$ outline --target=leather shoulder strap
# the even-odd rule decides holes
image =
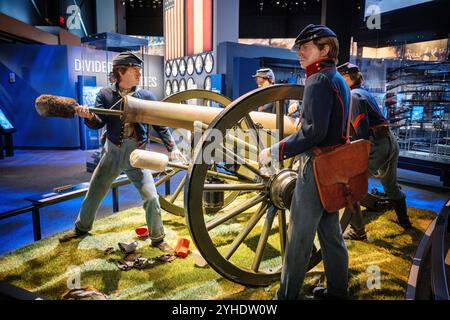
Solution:
[[[352,126],[351,121],[352,109],[353,105],[353,101],[351,93],[350,94],[350,101],[349,112],[347,122],[346,139],[347,143],[349,142],[350,138],[350,129]],[[354,128],[353,129],[354,131]]]

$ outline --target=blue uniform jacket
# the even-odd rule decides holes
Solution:
[[[305,84],[301,118],[300,117],[301,125],[300,129],[297,133],[287,137],[271,147],[271,153],[272,157],[282,160],[295,156],[309,150],[314,147],[329,147],[346,143],[346,126],[347,122],[350,98],[350,90],[344,79],[337,71],[334,61],[328,59],[319,61],[307,67],[306,73],[307,77]]]
[[[99,129],[106,125],[106,135],[108,139],[116,145],[121,146],[123,138],[124,123],[119,116],[101,115],[96,115],[92,120],[85,119],[85,124],[92,129]],[[116,103],[112,110],[120,110],[124,107],[122,102],[117,103],[122,98],[120,97],[118,90],[117,85],[112,85],[108,87],[102,88],[97,95],[96,100],[95,107],[109,109]],[[168,127],[154,125],[153,127],[161,138],[166,148],[170,153],[175,147],[175,143],[170,132]],[[139,146],[147,142],[148,138],[148,124],[134,123],[134,136],[137,140]],[[155,96],[149,91],[141,89],[136,89],[132,96],[140,99],[153,101],[156,100]]]
[[[356,134],[356,139],[369,139],[370,133],[370,129],[379,126],[383,125],[387,125],[387,121],[383,115],[381,110],[378,105],[374,97],[364,88],[360,86],[356,87],[353,87],[351,92],[352,94],[352,125],[355,130]]]

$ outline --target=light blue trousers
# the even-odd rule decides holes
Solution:
[[[320,200],[314,176],[311,159],[300,169],[291,205],[290,216],[285,253],[281,278],[281,284],[277,294],[277,300],[293,300],[297,299],[303,284],[308,267],[314,243],[316,233],[318,233],[327,281],[327,289],[329,293],[340,296],[346,296],[348,288],[348,252],[342,234],[338,213],[329,213],[324,210]],[[302,155],[304,161],[308,155]]]
[[[161,215],[161,210],[158,196],[153,177],[150,171],[134,168],[130,164],[129,157],[131,152],[137,148],[137,144],[136,139],[124,139],[122,146],[118,147],[107,139],[105,146],[105,152],[94,172],[91,178],[89,189],[83,202],[77,219],[75,225],[80,231],[87,232],[91,230],[93,225],[98,208],[101,202],[109,190],[112,183],[119,175],[123,171],[140,193],[143,202],[150,239],[155,243],[162,241],[165,235]]]

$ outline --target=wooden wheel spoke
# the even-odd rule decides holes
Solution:
[[[258,210],[258,211],[254,213],[247,223],[244,228],[238,235],[232,243],[226,253],[225,256],[226,259],[229,260],[239,247],[248,235],[253,229],[262,217],[267,209],[269,203],[265,202],[264,202]]]
[[[259,132],[254,122],[248,114],[247,114],[244,119],[245,122],[255,140],[255,142],[257,145],[258,150],[261,150],[261,148],[265,148],[265,145],[262,140],[259,134]]]
[[[258,195],[254,197],[247,200],[239,206],[230,211],[228,214],[218,217],[211,221],[206,224],[206,229],[209,231],[229,220],[233,218],[259,203],[265,199],[267,197],[263,194],[258,194]]]
[[[231,173],[232,175],[236,177],[242,181],[252,181],[253,183],[253,178],[250,177],[241,173],[237,172],[236,171],[231,169],[232,168],[227,168],[222,165],[218,163],[214,164],[219,168],[220,168],[226,171]]]
[[[155,182],[155,187],[157,187],[163,183],[168,181],[169,180],[180,171],[182,170],[179,170],[175,169],[173,174],[167,174],[163,177],[157,180],[159,181]]]
[[[276,111],[277,117],[276,124],[276,128],[278,131],[280,141],[282,138],[283,140],[284,132],[284,100],[282,100],[276,102]],[[282,168],[283,170],[284,165],[283,161],[280,161],[279,165],[281,170]]]
[[[238,164],[243,166],[258,176],[262,178],[265,178],[260,171],[260,170],[251,165],[248,161],[235,153],[224,146],[220,146],[222,147],[217,149],[219,152],[223,154],[224,149],[227,156],[237,160]]]
[[[251,267],[252,271],[257,272],[258,272],[263,256],[264,252],[271,229],[275,216],[277,210],[275,207],[271,206],[268,211],[262,232],[261,233],[258,244],[256,250],[254,259]]]
[[[247,191],[264,190],[266,187],[264,183],[248,183],[246,184],[205,184],[204,186],[204,190],[207,191]]]
[[[183,189],[186,181],[186,175],[185,175],[180,182],[180,183],[172,196],[170,197],[169,202],[173,204],[174,202],[177,198],[180,193]]]
[[[279,228],[280,242],[281,256],[284,257],[287,232],[286,227],[287,229],[286,222],[286,210],[282,210],[278,211],[278,222]]]

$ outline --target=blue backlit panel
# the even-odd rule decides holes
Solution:
[[[367,17],[372,14],[371,13],[370,7],[375,5],[379,7],[380,8],[380,12],[378,13],[384,13],[404,8],[409,7],[416,5],[433,1],[434,0],[366,0],[365,13],[365,17]]]

